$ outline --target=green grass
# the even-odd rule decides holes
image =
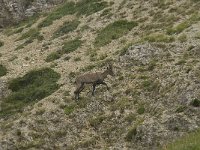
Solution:
[[[39,30],[37,28],[33,28],[31,29],[25,33],[21,35],[21,37],[17,40],[23,40],[28,38],[32,40],[36,39],[40,34]]]
[[[102,123],[106,118],[107,117],[103,115],[99,115],[101,116],[98,116],[95,118],[90,119],[89,122],[91,126],[95,128],[96,127]]]
[[[60,58],[61,58],[62,54],[57,51],[55,52],[53,52],[48,55],[45,61],[47,62],[51,62]]]
[[[78,2],[75,7],[75,10],[78,16],[82,15],[86,15],[87,16],[99,11],[102,10],[108,6],[107,2],[105,2],[101,0],[83,0],[79,2]]]
[[[195,99],[193,100],[192,100],[190,104],[195,107],[200,107],[200,100],[199,99]]]
[[[100,31],[97,36],[95,40],[95,41],[94,45],[98,47],[100,47],[108,44],[113,40],[117,39],[128,33],[130,31],[136,26],[138,25],[137,23],[133,21],[129,22],[126,20],[120,20],[110,24]]]
[[[99,11],[107,7],[107,3],[100,0],[82,0],[76,3],[72,2],[67,2],[57,9],[51,13],[45,18],[43,22],[41,22],[38,26],[39,28],[46,27],[54,23],[53,22],[53,21],[61,18],[66,15],[70,15],[75,14],[78,16],[83,15],[87,15],[87,16]]]
[[[149,35],[145,37],[144,38],[143,40],[150,42],[160,42],[169,43],[175,41],[174,37],[169,36],[159,33],[156,33]]]
[[[67,106],[64,108],[64,111],[66,115],[69,115],[75,110],[76,106],[74,103],[73,105]]]
[[[137,113],[140,114],[140,115],[145,113],[145,109],[144,105],[143,105],[139,106],[139,108],[137,109]]]
[[[39,23],[38,27],[41,28],[46,27],[54,23],[53,22],[53,21],[61,18],[66,15],[69,15],[74,13],[75,5],[75,3],[73,2],[67,2],[60,7],[54,11],[49,14],[41,23]]]
[[[187,35],[185,34],[181,34],[178,38],[178,40],[182,43],[187,41]]]
[[[82,44],[82,41],[77,38],[76,39],[65,42],[63,46],[61,51],[58,51],[50,53],[45,60],[47,62],[51,62],[58,59],[62,57],[62,55],[70,53],[74,51],[79,48]]]
[[[83,42],[77,38],[76,39],[69,41],[65,42],[62,48],[62,52],[63,54],[67,54],[72,52],[76,50],[81,46]]]
[[[44,38],[40,33],[39,29],[37,28],[33,28],[31,29],[26,32],[22,34],[20,38],[18,38],[18,40],[22,40],[26,39],[26,41],[18,46],[15,50],[18,50],[23,48],[34,41],[36,38],[38,41],[42,41]]]
[[[59,87],[60,86],[56,83],[60,77],[60,76],[61,75],[49,68],[45,68],[37,70],[32,70],[22,77],[19,77],[14,79],[9,82],[8,88],[12,91],[10,95],[2,101],[1,106],[0,116],[5,116],[9,115],[22,111],[24,107],[28,105],[38,101],[42,99],[56,91]]]
[[[190,15],[192,16],[188,19],[179,24],[174,27],[170,28],[167,29],[167,34],[171,35],[174,34],[179,34],[180,33],[191,26],[193,24],[199,21],[200,21],[200,15],[198,13],[194,13],[196,14]]]
[[[129,128],[127,135],[126,133],[125,139],[127,142],[131,142],[134,138],[134,137],[137,133],[137,130],[138,126],[142,124],[144,120],[142,119],[138,119],[132,127],[130,127],[130,130]]]
[[[6,75],[7,74],[7,70],[5,66],[4,68],[4,66],[0,64],[0,77]]]
[[[195,131],[197,132],[190,133],[177,140],[176,141],[169,144],[164,148],[161,149],[164,150],[200,150],[200,130]]]
[[[0,46],[1,48],[4,44],[4,42],[0,41]]]
[[[80,23],[78,20],[74,20],[70,22],[66,22],[60,27],[59,28],[53,35],[53,38],[56,38],[64,35],[75,30],[78,26]]]

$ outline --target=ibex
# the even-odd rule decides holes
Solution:
[[[103,72],[89,73],[78,76],[75,81],[76,86],[76,90],[74,91],[75,99],[79,99],[79,95],[82,90],[84,89],[84,85],[87,84],[92,84],[93,87],[92,94],[94,96],[95,87],[98,85],[102,84],[106,86],[108,91],[109,89],[109,88],[105,82],[104,81],[105,77],[106,79],[108,75],[114,76],[113,68],[111,64],[109,64],[107,68],[108,69]]]

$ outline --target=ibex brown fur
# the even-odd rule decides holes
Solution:
[[[105,77],[106,79],[108,75],[114,76],[113,69],[112,65],[110,63],[107,68],[108,69],[103,72],[89,73],[88,73],[78,76],[75,81],[76,86],[76,90],[74,91],[75,99],[79,99],[79,95],[80,93],[84,88],[84,84],[92,84],[93,87],[92,94],[94,96],[95,87],[100,84],[106,85],[108,91],[109,89],[107,85],[104,81]]]

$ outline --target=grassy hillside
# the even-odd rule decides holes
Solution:
[[[149,150],[164,149],[198,149],[199,128],[200,124],[200,90],[199,86],[200,74],[200,44],[200,14],[198,10],[200,6],[200,1],[196,0],[187,1],[183,0],[178,1],[164,0],[155,1],[127,0],[80,0],[76,2],[68,0],[46,13],[40,13],[17,25],[3,29],[0,33],[0,80],[7,82],[7,87],[0,86],[0,92],[7,91],[6,97],[0,93],[0,149],[124,149]],[[74,83],[76,76],[89,72],[104,71],[110,61],[113,65],[115,76],[106,78],[106,82],[110,88],[109,92],[104,85],[98,86],[95,92],[95,97],[91,95],[91,85],[86,86],[80,96],[80,100],[75,101],[73,93],[75,89]]]

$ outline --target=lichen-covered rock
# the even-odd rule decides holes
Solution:
[[[140,63],[144,65],[149,63],[152,59],[156,59],[161,54],[162,50],[156,47],[153,47],[151,44],[147,43],[143,45],[134,45],[129,47],[125,55],[120,57],[120,61],[125,62],[129,62],[129,63],[131,62]]]
[[[26,0],[0,0],[0,27],[4,27],[5,26],[13,23],[17,23],[22,20],[28,17],[32,16],[36,13],[41,11],[45,11],[54,6],[63,2],[64,0]]]

